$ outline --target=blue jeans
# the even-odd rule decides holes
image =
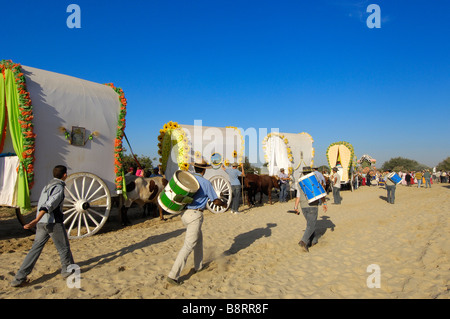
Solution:
[[[334,204],[341,204],[340,188],[336,187],[333,187],[333,192]]]
[[[431,182],[430,178],[425,178],[426,184],[426,188],[428,188],[428,185],[431,189]]]
[[[280,186],[280,190],[279,201],[281,202],[285,202],[287,198],[287,183],[281,183]]]
[[[31,273],[45,245],[49,239],[51,237],[59,254],[62,267],[61,273],[63,274],[67,272],[67,267],[74,263],[66,230],[62,223],[53,223],[49,224],[39,223],[36,226],[36,235],[31,249],[25,258],[19,270],[15,276],[16,280],[25,280],[27,276]]]
[[[388,203],[394,204],[395,200],[395,195],[396,185],[386,185],[387,193],[387,199]]]
[[[417,178],[418,188],[420,188],[422,183],[422,178],[418,179]]]
[[[317,243],[318,241],[318,237],[316,237],[315,229],[318,216],[318,206],[313,206],[315,207],[311,207],[301,208],[303,214],[306,220],[306,227],[305,231],[301,240],[307,245],[312,245]]]
[[[231,210],[235,212],[238,212],[239,208],[241,193],[241,189],[242,189],[241,185],[233,185],[231,186],[232,190],[232,195]]]

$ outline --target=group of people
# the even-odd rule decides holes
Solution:
[[[425,185],[425,188],[431,187],[431,184],[436,183],[449,183],[449,176],[450,172],[444,171],[431,172],[427,168],[427,170],[418,171],[402,172],[401,171],[398,173],[402,180],[402,185],[410,186],[416,184],[419,189],[423,185]]]
[[[131,166],[128,169],[128,173],[127,171],[126,176],[137,175],[135,176],[142,177],[148,177],[163,176],[163,174],[161,171],[161,165],[157,165],[159,166],[150,169],[138,168]]]
[[[67,168],[61,164],[53,168],[53,178],[41,192],[37,208],[36,218],[23,228],[28,229],[36,227],[36,235],[32,246],[11,283],[12,287],[19,287],[26,281],[27,277],[32,271],[47,241],[52,238],[60,257],[62,278],[66,278],[71,275],[70,267],[74,262],[67,233],[63,221],[63,206],[65,181],[67,177]],[[209,199],[217,206],[224,207],[228,206],[217,195],[210,181],[204,178],[205,170],[212,167],[203,160],[193,163],[194,170],[193,174],[201,186],[194,196],[192,202],[186,205],[181,217],[182,222],[186,228],[184,244],[180,250],[166,279],[170,284],[179,285],[179,278],[189,256],[193,251],[194,257],[194,271],[199,273],[203,268],[203,238],[202,234],[203,212]],[[315,226],[317,221],[319,206],[323,207],[324,212],[327,212],[326,196],[310,202],[296,180],[295,186],[296,196],[294,211],[299,214],[299,205],[307,224],[303,235],[298,244],[306,252],[319,241],[315,230]],[[231,168],[222,167],[229,176],[232,187],[233,198],[231,206],[231,213],[238,213],[242,187],[239,178],[245,176],[243,165],[233,164]],[[334,204],[341,204],[340,188],[341,184],[340,176],[335,166],[332,175],[327,177],[332,181]],[[287,188],[291,179],[290,174],[285,174],[282,168],[279,175],[280,185],[280,202],[287,202]],[[391,171],[386,171],[382,176],[386,184],[388,202],[394,205],[396,184],[387,176]],[[433,177],[428,170],[423,172],[417,172],[413,175],[420,187],[419,181],[425,178],[427,187]],[[326,187],[326,180],[323,174],[319,172],[314,167],[313,171],[319,183]],[[439,175],[440,182],[448,182],[448,175],[445,171]],[[412,180],[410,173],[401,173],[405,181]],[[305,169],[300,177],[304,174],[312,172]]]
[[[432,183],[450,183],[450,172],[440,170],[436,172],[431,172],[428,168],[423,170],[413,171],[399,171],[398,174],[402,180],[401,179],[401,184],[405,186],[417,185],[418,189],[425,185],[425,188],[431,188]],[[360,172],[354,174],[353,183],[354,190],[355,189],[362,185],[371,186],[376,186],[386,181],[385,174],[376,170],[371,170],[365,174]]]
[[[53,178],[47,186],[41,192],[37,208],[36,218],[24,226],[25,230],[36,227],[36,235],[32,246],[14,277],[11,283],[11,287],[21,287],[26,281],[28,276],[32,271],[47,241],[52,238],[60,256],[61,268],[61,274],[63,278],[68,278],[72,273],[70,266],[74,264],[74,259],[71,250],[68,236],[64,225],[63,216],[64,186],[67,175],[67,167],[58,164],[53,170]],[[168,282],[175,285],[180,285],[179,278],[189,256],[193,251],[194,257],[194,268],[195,272],[203,270],[203,238],[202,234],[203,212],[209,199],[217,206],[226,207],[226,203],[219,199],[210,181],[203,177],[207,168],[212,167],[203,160],[193,163],[195,172],[193,174],[199,184],[200,188],[195,194],[192,202],[186,205],[181,220],[186,228],[185,240],[167,277]]]

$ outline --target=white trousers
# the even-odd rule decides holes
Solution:
[[[178,280],[182,271],[191,252],[194,251],[194,267],[197,271],[202,268],[203,254],[203,241],[201,228],[203,221],[203,214],[201,211],[193,210],[186,210],[181,217],[182,222],[186,227],[186,231],[184,244],[179,252],[171,270],[168,276],[173,279]]]

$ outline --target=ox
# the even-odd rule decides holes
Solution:
[[[128,208],[131,207],[132,203],[134,202],[142,208],[147,204],[155,204],[159,208],[159,212],[160,220],[164,220],[163,211],[159,204],[157,200],[158,196],[168,183],[168,181],[163,177],[158,176],[154,177],[145,178],[131,175],[132,176],[125,176],[126,185],[127,193],[127,199],[121,209],[121,213],[122,223],[125,225],[130,224],[127,215]]]
[[[253,206],[256,198],[255,198],[257,193],[260,193],[260,199],[259,203],[261,204],[263,195],[264,194],[268,196],[270,204],[272,204],[272,188],[279,188],[278,179],[274,176],[264,175],[246,174],[244,180],[244,188],[247,192],[247,196],[248,202],[249,207]]]

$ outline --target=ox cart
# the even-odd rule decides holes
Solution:
[[[78,238],[90,236],[98,232],[108,219],[112,204],[112,197],[121,196],[123,189],[122,142],[125,126],[126,102],[122,90],[111,84],[103,85],[68,76],[17,64],[3,60],[0,65],[3,76],[0,80],[1,103],[0,112],[1,138],[0,153],[6,156],[1,157],[0,166],[2,179],[0,187],[0,206],[15,208],[20,222],[24,224],[34,217],[33,209],[37,204],[41,191],[52,178],[52,170],[57,165],[65,165],[68,169],[63,207],[64,221],[70,238]]]
[[[349,142],[341,141],[330,144],[326,152],[327,158],[330,168],[336,167],[341,178],[341,186],[347,187],[353,190],[354,167],[356,163],[354,151],[353,147]]]
[[[235,127],[229,127],[223,128],[202,126],[201,122],[194,125],[181,125],[175,122],[170,122],[165,124],[158,137],[160,161],[164,174],[167,180],[171,179],[176,171],[180,170],[193,172],[192,162],[202,158],[213,167],[206,170],[204,177],[210,180],[219,198],[228,204],[225,208],[215,205],[209,201],[207,205],[208,210],[213,213],[224,213],[229,207],[232,200],[232,191],[228,174],[222,169],[222,165],[227,166],[235,162],[242,163],[244,148],[244,139],[239,129]]]

